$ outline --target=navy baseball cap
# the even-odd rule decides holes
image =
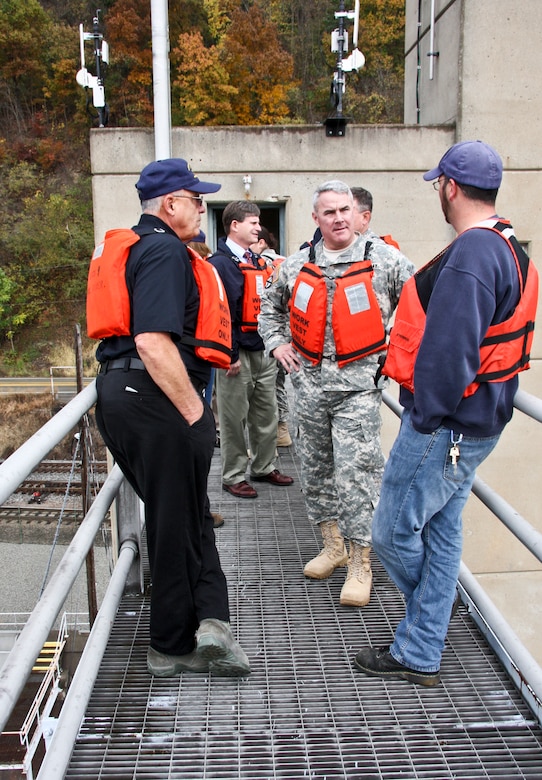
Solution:
[[[460,184],[471,186],[481,189],[489,190],[498,189],[502,180],[503,167],[501,158],[494,148],[483,142],[478,140],[460,142],[450,147],[441,159],[438,166],[423,175],[424,180],[431,181],[443,175],[454,180]]]
[[[141,202],[182,189],[202,194],[217,192],[221,188],[221,184],[200,181],[191,170],[186,160],[179,158],[170,158],[152,162],[142,170],[136,186]]]

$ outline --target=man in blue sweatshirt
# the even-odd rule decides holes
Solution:
[[[502,161],[494,149],[479,140],[452,145],[434,169],[423,175],[438,191],[444,216],[458,235],[448,247],[404,285],[383,371],[401,384],[400,400],[404,410],[400,430],[385,468],[379,502],[373,520],[373,546],[392,580],[405,595],[406,611],[390,646],[362,649],[355,657],[355,666],[367,675],[402,679],[424,686],[437,686],[443,648],[454,601],[462,551],[462,510],[468,498],[477,467],[491,453],[512,413],[514,396],[518,387],[518,371],[528,368],[537,298],[537,273],[515,238],[510,223],[496,216],[495,201],[502,177]]]

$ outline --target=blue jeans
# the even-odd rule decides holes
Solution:
[[[392,448],[384,473],[379,502],[374,515],[372,529],[374,549],[393,581],[406,597],[406,615],[397,627],[390,651],[395,660],[415,670],[435,673],[439,668],[457,583],[462,551],[462,510],[469,496],[476,469],[495,447],[500,436],[477,438],[464,437],[460,444],[460,458],[454,467],[449,454],[451,445],[449,429],[442,427],[430,434],[419,434],[412,426],[409,413],[405,410],[398,436]]]

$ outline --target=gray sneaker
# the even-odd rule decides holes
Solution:
[[[250,666],[247,656],[232,635],[229,623],[217,619],[209,618],[202,620],[196,635],[196,653],[209,664],[209,671],[220,676],[244,676],[250,674]]]
[[[147,654],[147,667],[150,674],[159,677],[174,677],[179,675],[182,671],[197,673],[209,673],[209,663],[200,655],[195,651],[185,655],[175,656],[164,654],[149,646]]]

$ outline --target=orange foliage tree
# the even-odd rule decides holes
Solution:
[[[153,119],[152,75],[152,50],[150,4],[148,0],[118,0],[112,7],[107,15],[107,38],[111,51],[111,67],[107,72],[106,93],[111,113],[110,123],[119,126],[145,126],[152,125]]]
[[[217,46],[205,47],[201,33],[197,32],[179,34],[177,44],[171,51],[172,70],[176,74],[172,80],[172,118],[174,123],[180,125],[224,125],[236,123],[236,116],[233,106],[237,99],[238,89],[230,83],[229,76],[220,59],[220,53]]]
[[[224,64],[228,72],[230,80],[238,89],[238,95],[234,108],[238,124],[243,125],[266,124],[277,124],[288,120],[291,116],[288,101],[289,91],[295,87],[293,76],[293,57],[281,46],[276,25],[266,19],[260,5],[254,4],[248,10],[238,7],[232,12],[230,24],[220,43]]]

